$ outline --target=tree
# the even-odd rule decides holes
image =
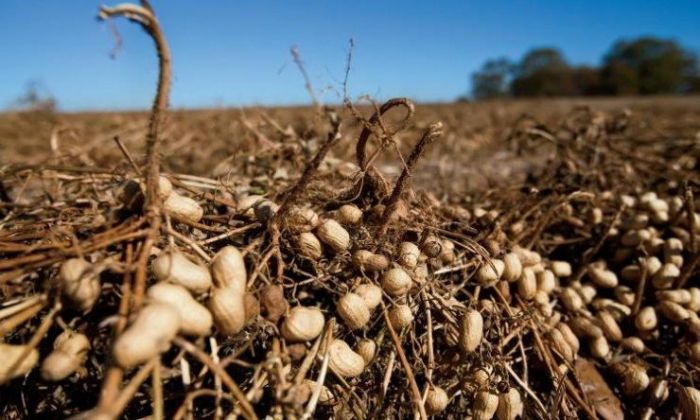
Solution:
[[[509,85],[513,68],[513,64],[506,58],[490,59],[482,65],[481,69],[472,75],[472,96],[476,99],[486,99],[506,96],[509,92]]]
[[[568,68],[568,64],[558,49],[549,47],[542,48],[536,48],[529,51],[522,59],[518,67],[518,77],[525,77],[530,76],[542,70],[560,70],[558,69]]]
[[[686,93],[700,93],[700,71],[699,73],[688,78],[687,87]]]
[[[558,49],[549,47],[531,49],[515,66],[506,57],[487,61],[480,70],[472,75],[472,96],[477,99],[506,96],[510,94],[516,97],[595,95],[605,94],[613,95],[700,93],[700,69],[696,54],[672,40],[665,40],[652,37],[643,37],[638,39],[617,41],[604,57],[602,67],[579,66],[571,67]]]
[[[694,54],[684,49],[673,40],[665,40],[652,37],[643,37],[631,41],[623,40],[617,41],[605,56],[602,71],[603,85],[607,93],[614,94],[642,94],[681,93],[690,89],[690,82],[697,74],[697,61]]]
[[[572,76],[576,91],[576,95],[585,96],[598,95],[602,93],[601,80],[600,72],[597,68],[588,66],[579,66],[572,69]]]
[[[639,93],[639,82],[637,73],[634,69],[622,63],[616,62],[610,62],[601,69],[601,84],[603,93],[610,95],[633,95]]]
[[[514,96],[567,96],[577,94],[572,70],[560,52],[553,48],[537,48],[528,52],[523,58],[517,67],[515,76],[511,84],[511,89]]]

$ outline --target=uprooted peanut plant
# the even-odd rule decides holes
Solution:
[[[160,156],[170,79],[170,52],[153,10],[146,4],[102,7],[99,18],[125,17],[141,25],[154,38],[161,64],[158,88],[146,134],[146,157],[142,166],[117,139],[127,170],[107,171],[79,160],[1,168],[0,247],[0,400],[3,417],[152,418],[324,418],[431,417],[488,419],[545,418],[662,418],[682,412],[684,419],[700,419],[700,292],[698,276],[700,213],[695,210],[699,168],[697,138],[641,141],[627,130],[633,115],[575,110],[557,127],[525,117],[514,124],[505,141],[513,154],[543,161],[529,166],[521,188],[499,184],[437,199],[440,193],[410,187],[428,148],[443,140],[443,123],[414,123],[414,103],[401,97],[376,106],[369,118],[347,100],[344,109],[362,130],[354,144],[356,163],[333,157],[332,149],[354,141],[345,134],[341,111],[319,107],[312,142],[304,142],[305,160],[287,175],[288,162],[300,159],[283,148],[301,138],[270,120],[283,137],[279,146],[252,130],[273,153],[267,165],[254,166],[255,156],[239,159],[226,174],[210,177],[161,172]],[[407,156],[402,155],[403,130],[413,123],[419,134]],[[389,153],[399,157],[400,169],[395,176],[383,174],[381,162]],[[403,110],[399,123],[389,123],[388,116]]]

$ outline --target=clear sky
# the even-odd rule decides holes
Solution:
[[[309,103],[300,75],[293,63],[288,48],[298,45],[316,90],[325,90],[325,101],[336,102],[339,97],[326,87],[340,88],[349,39],[354,38],[356,45],[349,86],[352,97],[368,93],[379,99],[405,95],[421,101],[449,101],[469,90],[470,74],[489,58],[504,55],[517,60],[532,46],[559,46],[572,64],[597,64],[610,45],[619,38],[652,35],[673,38],[695,51],[700,50],[700,1],[599,0],[575,1],[558,0],[536,1],[412,1],[364,0],[344,1],[252,0],[200,1],[152,0],[173,53],[174,79],[171,102],[174,107],[198,107]],[[56,99],[63,110],[148,108],[151,101],[156,73],[156,61],[152,43],[137,26],[122,19],[116,23],[124,43],[115,60],[108,56],[115,42],[109,26],[94,19],[100,2],[88,0],[0,0],[0,109],[10,106],[31,79],[41,81]]]

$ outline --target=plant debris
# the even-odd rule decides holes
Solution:
[[[342,110],[317,106],[313,124],[304,133],[264,116],[269,132],[263,132],[246,117],[241,119],[247,131],[266,151],[242,152],[204,176],[161,170],[160,155],[169,151],[163,131],[170,79],[170,54],[152,8],[146,3],[102,8],[100,18],[126,17],[143,26],[156,43],[161,65],[156,97],[146,133],[146,157],[142,166],[120,139],[115,142],[123,160],[113,171],[98,167],[86,155],[58,155],[38,165],[10,165],[0,169],[0,306],[2,414],[4,418],[266,418],[472,417],[476,419],[555,418],[663,418],[683,410],[688,418],[699,412],[700,330],[698,171],[698,137],[640,138],[630,130],[635,118],[630,112],[603,113],[580,107],[557,123],[543,123],[531,116],[522,117],[504,132],[508,152],[528,164],[519,169],[525,178],[496,177],[477,187],[452,176],[445,190],[412,188],[426,169],[419,166],[450,132],[446,123],[416,119],[414,103],[404,97],[373,105],[371,114],[347,100]],[[354,144],[354,162],[332,154],[348,142]],[[356,139],[344,131],[348,118],[360,128]],[[387,165],[387,155],[397,156],[398,168]],[[436,174],[433,183],[447,182]],[[390,117],[404,110],[397,122]]]

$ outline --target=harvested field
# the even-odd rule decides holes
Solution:
[[[700,418],[700,243],[700,100],[694,97],[524,101],[429,105],[397,97],[382,104],[307,108],[179,111],[166,110],[168,79],[164,77],[151,113],[100,113],[66,114],[32,111],[0,115],[0,377],[0,414],[6,419],[269,418],[606,418]]]
[[[327,373],[326,383],[339,401],[318,407],[319,414],[404,416],[414,411],[408,378],[397,359],[396,347],[378,309],[367,326],[351,331],[339,316],[338,299],[365,281],[382,285],[382,275],[356,269],[350,250],[367,249],[390,258],[399,256],[398,242],[450,241],[450,254],[427,259],[425,285],[405,296],[414,318],[409,327],[395,330],[415,382],[422,391],[438,385],[451,398],[444,415],[458,417],[473,410],[480,386],[473,378],[483,369],[489,373],[485,388],[496,395],[513,387],[521,394],[527,417],[580,416],[606,406],[594,404],[597,392],[611,392],[579,369],[592,364],[615,394],[611,410],[622,410],[630,416],[677,412],[678,396],[671,384],[690,385],[698,382],[698,365],[690,345],[697,342],[697,317],[668,321],[659,313],[659,326],[644,334],[644,351],[631,352],[621,337],[608,337],[605,355],[590,349],[584,331],[576,331],[581,346],[573,358],[546,344],[558,325],[611,312],[623,337],[631,338],[641,333],[634,325],[635,309],[658,307],[660,289],[645,287],[638,304],[634,296],[639,286],[628,273],[641,257],[669,263],[668,242],[682,241],[678,274],[686,289],[698,283],[685,214],[698,179],[696,166],[700,110],[696,98],[647,98],[623,100],[520,102],[438,105],[418,105],[414,120],[395,139],[404,157],[431,121],[443,121],[443,131],[412,173],[412,184],[402,196],[403,211],[382,236],[372,237],[374,208],[382,205],[371,197],[358,197],[365,227],[348,227],[354,244],[339,253],[329,250],[316,257],[298,256],[293,229],[281,230],[281,262],[270,256],[269,225],[238,208],[247,195],[260,194],[279,203],[281,194],[295,184],[325,139],[328,128],[323,116],[311,108],[186,111],[171,112],[164,127],[163,170],[182,194],[195,198],[205,211],[202,222],[172,222],[176,236],[166,234],[155,250],[180,249],[199,261],[229,244],[246,251],[246,268],[258,275],[248,286],[257,297],[279,278],[290,304],[322,308],[326,320],[337,318],[333,335],[357,346],[363,337],[377,341],[376,356],[358,378],[349,380]],[[92,344],[82,372],[56,385],[43,380],[38,368],[5,386],[3,410],[7,418],[66,416],[95,407],[110,361],[111,331],[132,277],[125,259],[133,257],[144,231],[143,218],[120,205],[120,187],[135,173],[113,139],[117,135],[133,156],[140,156],[148,119],[147,113],[53,114],[27,112],[2,115],[0,128],[3,163],[3,295],[15,302],[38,299],[25,323],[3,330],[8,343],[36,342],[43,360],[63,327],[82,331]],[[275,323],[259,315],[237,336],[216,335],[217,339],[191,341],[209,355],[216,344],[219,358],[238,366],[227,369],[238,384],[249,393],[260,415],[273,409],[303,414],[304,404],[291,396],[301,360],[277,336]],[[162,358],[164,410],[169,415],[213,416],[218,405],[227,413],[234,408],[231,398],[207,399],[207,388],[216,396],[217,375],[207,374],[197,356],[183,357],[184,339]],[[324,219],[335,217],[334,196],[356,180],[355,147],[361,123],[343,108],[340,137],[306,188],[292,201],[312,208]],[[551,273],[557,261],[567,261],[572,274],[553,277],[552,290],[534,302],[518,281],[481,284],[478,278],[490,261],[499,261],[519,245],[537,251],[542,257],[544,273]],[[68,308],[57,311],[59,267],[75,255],[86,259],[99,270],[102,293],[93,310],[84,315]],[[466,310],[478,310],[486,325],[482,346],[466,356],[458,351],[460,320]],[[670,396],[654,402],[650,384],[634,395],[624,395],[624,381],[613,372],[631,363],[644,371],[649,383],[670,386]],[[589,269],[602,260],[621,278],[616,288],[598,290]],[[128,416],[136,418],[153,412],[148,381],[125,408]],[[628,230],[635,221],[654,217],[647,202],[652,191],[668,208],[667,218]],[[391,185],[402,169],[401,162],[386,151],[375,165]],[[270,357],[279,357],[291,376],[271,379]],[[564,304],[577,286],[597,295]],[[649,229],[658,248],[628,237]],[[316,379],[323,364],[306,357],[309,378]],[[183,360],[189,360],[190,384],[183,384]],[[318,344],[327,340],[316,339],[307,351],[318,353]],[[186,395],[202,395],[188,408]],[[388,294],[384,304],[389,310],[396,299]],[[543,287],[536,279],[534,294]]]

